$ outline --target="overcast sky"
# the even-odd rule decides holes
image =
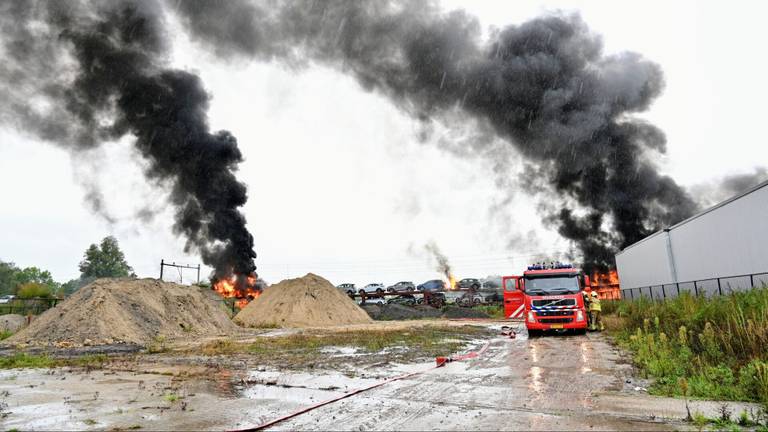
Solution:
[[[434,241],[452,261],[459,278],[517,273],[538,254],[566,251],[570,245],[540,227],[534,204],[519,192],[500,218],[489,215],[489,208],[501,199],[485,166],[449,155],[431,143],[418,141],[419,125],[380,96],[363,91],[352,78],[317,66],[294,72],[276,65],[256,63],[224,64],[192,43],[174,26],[174,66],[199,73],[213,98],[209,119],[214,130],[229,129],[238,138],[245,160],[238,175],[248,186],[250,199],[244,210],[255,239],[259,273],[270,282],[313,271],[337,283],[395,282],[404,279],[418,282],[438,276],[423,251],[425,242]],[[607,52],[636,51],[661,65],[666,77],[666,90],[645,116],[668,134],[668,155],[658,161],[662,170],[687,187],[713,181],[726,174],[745,172],[768,162],[768,148],[763,141],[766,64],[764,45],[768,32],[762,21],[767,7],[757,2],[736,2],[474,1],[443,0],[444,9],[463,8],[477,16],[486,28],[521,22],[551,10],[578,11],[592,30],[602,35]],[[111,144],[75,160],[62,150],[0,127],[0,183],[4,192],[0,224],[0,259],[22,265],[50,269],[61,282],[78,276],[77,264],[87,246],[110,234],[117,237],[139,276],[157,277],[160,259],[197,265],[199,256],[183,253],[184,242],[171,234],[172,219],[162,191],[144,181],[141,163],[127,142]],[[110,225],[83,205],[82,177],[102,184],[108,211],[119,219]],[[131,216],[147,203],[160,212],[152,223],[143,224]]]

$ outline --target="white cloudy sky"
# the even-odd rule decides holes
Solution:
[[[271,64],[223,64],[189,43],[182,33],[174,37],[174,66],[198,72],[214,98],[209,116],[214,129],[229,129],[238,137],[245,159],[238,177],[249,186],[250,200],[244,210],[256,242],[258,272],[270,282],[314,271],[336,282],[394,282],[401,279],[420,281],[438,276],[425,257],[416,254],[427,241],[434,240],[451,259],[459,278],[518,272],[537,252],[565,251],[569,245],[541,228],[530,201],[518,193],[503,224],[489,224],[488,208],[498,198],[486,166],[458,159],[416,139],[419,126],[381,97],[362,91],[353,79],[330,70],[311,67],[297,73]],[[768,99],[764,45],[768,31],[762,24],[766,6],[755,2],[484,1],[443,0],[445,9],[463,8],[478,16],[485,27],[518,23],[550,10],[578,11],[593,30],[603,35],[607,52],[637,51],[661,65],[666,75],[667,89],[645,116],[667,132],[669,152],[659,163],[663,171],[688,187],[728,174],[747,171],[768,161],[768,147],[763,144],[763,101]],[[0,127],[0,182],[4,195],[0,220],[0,259],[49,269],[61,282],[78,276],[77,265],[86,247],[106,235],[116,235],[139,276],[157,276],[159,259],[198,264],[198,256],[183,253],[184,242],[171,234],[172,219],[168,208],[147,226],[132,219],[134,210],[149,203],[153,208],[164,209],[163,194],[143,181],[140,162],[132,155],[129,143],[117,143],[75,160],[61,150]],[[111,226],[85,209],[79,176],[88,176],[103,185],[108,210],[121,219]],[[512,234],[537,230],[537,241],[506,244]],[[98,166],[94,173],[83,166]]]

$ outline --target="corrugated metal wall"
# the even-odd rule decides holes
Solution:
[[[666,230],[655,234],[625,249],[616,256],[617,268],[622,289],[642,287],[758,273],[768,272],[768,181],[746,193],[727,201]],[[730,289],[746,288],[749,284],[749,278],[735,278],[727,282]],[[704,292],[710,291],[714,287],[702,286]]]

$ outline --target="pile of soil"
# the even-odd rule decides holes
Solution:
[[[259,297],[252,301],[234,317],[235,322],[246,327],[307,327],[328,326],[371,323],[371,319],[355,302],[325,279],[319,276],[309,273],[303,277],[285,280],[266,289]]]
[[[14,333],[18,331],[26,325],[27,320],[24,316],[17,314],[8,314],[0,316],[0,331],[4,331]]]
[[[99,279],[80,289],[64,301],[41,315],[27,327],[5,341],[12,344],[50,345],[93,345],[123,343],[145,345],[163,340],[194,338],[232,334],[237,328],[228,317],[221,303],[203,293],[200,288],[180,285],[151,279]]]
[[[412,319],[435,318],[442,316],[440,310],[432,307],[423,305],[409,306],[397,304],[386,304],[382,305],[367,305],[362,307],[374,320],[405,320]]]

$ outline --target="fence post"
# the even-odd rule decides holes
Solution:
[[[648,286],[649,290],[650,300],[653,301],[653,288],[652,286]]]
[[[663,297],[664,299],[666,298],[665,285],[663,284],[661,285]]]
[[[163,280],[164,261],[164,259],[161,259],[161,267],[160,276],[160,280]]]
[[[754,280],[753,276],[755,275],[751,274],[750,275],[750,282],[751,288],[754,288]]]
[[[676,282],[676,286],[677,294],[678,298],[680,295],[680,287],[679,282]]]
[[[721,281],[719,277],[717,279],[718,289],[719,295],[722,296],[722,292]]]
[[[694,281],[694,285],[695,295],[697,296],[699,295],[698,290],[697,281]]]

